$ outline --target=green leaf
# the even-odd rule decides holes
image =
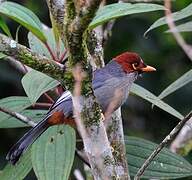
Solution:
[[[28,125],[24,123],[13,117],[9,116],[8,118],[3,120],[4,121],[0,121],[0,128],[12,128],[27,127]],[[46,110],[23,110],[25,111],[19,112],[23,115],[31,119],[35,122],[37,122],[43,118],[47,112]]]
[[[14,165],[8,164],[7,164],[3,170],[0,175],[0,179],[3,180],[19,180],[24,179],[27,174],[31,171],[32,167],[32,165],[30,157],[31,153],[29,149],[21,158],[17,164],[13,166]]]
[[[181,32],[191,32],[192,30],[192,21],[176,26],[173,30],[174,31]],[[172,31],[168,30],[164,32],[168,33],[172,32]]]
[[[12,19],[22,25],[30,31],[42,41],[44,42],[46,41],[46,37],[44,35],[42,30],[42,26],[40,21],[36,15],[30,10],[19,4],[12,2],[4,2],[0,4],[0,14],[2,14]]]
[[[35,70],[33,70],[29,72],[22,78],[22,84],[26,93],[30,100],[32,104],[34,104],[42,94],[56,87],[59,83],[59,82],[48,76],[42,73]]]
[[[55,180],[53,179],[65,180],[69,179],[69,176],[73,162],[74,158],[75,150],[75,133],[74,129],[68,126],[62,125],[58,126],[55,126],[51,127],[33,144],[32,149],[32,155],[31,157],[32,161],[32,165],[38,180]]]
[[[177,111],[166,103],[164,102],[156,96],[144,88],[136,84],[133,84],[131,88],[130,92],[148,101],[157,106],[163,110],[176,117],[180,119],[182,119],[185,117],[182,115]]]
[[[28,97],[20,96],[12,96],[10,97],[5,98],[1,99],[0,100],[0,107],[6,108],[13,111],[19,112],[29,107],[30,105],[31,107],[31,103]],[[0,112],[0,122],[1,122],[10,118],[10,115],[8,115],[2,112]]]
[[[12,36],[7,25],[3,19],[2,18],[1,16],[0,19],[0,27],[9,37],[13,37]]]
[[[192,3],[180,11],[173,13],[172,14],[173,20],[176,21],[180,20],[192,15]],[[152,30],[160,26],[167,24],[166,19],[167,18],[163,17],[159,19],[153,23],[150,27],[144,34],[145,37],[147,33]]]
[[[104,6],[103,8],[99,9],[96,15],[96,16],[90,24],[89,27],[91,29],[95,28],[95,27],[104,23],[110,20],[124,16],[132,14],[147,12],[160,10],[164,10],[164,6],[155,4],[145,3],[138,3],[134,4],[126,3],[115,3],[113,4]]]
[[[152,162],[143,174],[142,178],[152,179],[150,178],[159,179],[172,179],[184,177],[192,176],[192,165],[179,155],[173,153],[166,148],[164,148],[160,153]],[[132,137],[127,137],[126,135],[125,139],[126,149],[127,158],[130,172],[131,176],[134,176],[145,161],[157,146],[157,144],[151,142],[140,138]]]
[[[184,86],[192,81],[192,68],[191,70],[187,72],[171,84],[164,90],[161,93],[158,97],[158,98],[162,99],[170,94],[174,92],[180,88]]]
[[[0,59],[4,58],[5,56],[6,58],[6,55],[0,52]]]
[[[44,44],[36,37],[30,32],[28,34],[28,39],[29,45],[32,50],[37,53],[45,56],[52,59],[51,55],[50,54]],[[47,42],[53,51],[53,52],[57,52],[58,51],[55,40],[53,32],[53,30],[45,26],[45,29],[44,27],[43,31],[46,37],[47,41]],[[62,42],[60,42],[60,52],[63,52],[64,50],[64,46]]]

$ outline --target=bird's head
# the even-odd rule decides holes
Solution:
[[[119,55],[114,58],[114,60],[119,64],[120,64],[124,72],[128,73],[135,72],[141,73],[144,72],[149,72],[156,71],[156,69],[154,67],[146,65],[141,58],[137,53],[130,52],[126,52]]]

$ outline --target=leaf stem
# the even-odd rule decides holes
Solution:
[[[46,108],[51,108],[49,107],[53,104],[51,103],[34,103],[36,104],[32,107]]]
[[[51,48],[47,42],[44,42],[44,44],[49,52],[51,56],[54,61],[59,61]]]
[[[14,112],[8,109],[6,109],[2,107],[0,107],[0,111],[1,111],[7,114],[11,115],[11,116],[16,118],[22,122],[29,125],[30,126],[34,127],[36,124],[35,122],[34,122],[29,118],[25,116],[24,116],[21,114],[17,112]]]
[[[54,103],[54,100],[46,93],[44,93],[44,95],[50,103]]]
[[[60,59],[59,60],[60,63],[63,63],[61,62],[65,59],[67,52],[67,50],[65,50],[61,55]]]

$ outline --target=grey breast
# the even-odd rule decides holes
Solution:
[[[115,105],[114,110],[115,110],[125,102],[128,96],[128,93],[131,86],[137,77],[137,73],[125,73],[122,69],[120,65],[113,60],[112,61],[108,63],[105,67],[95,71],[93,75],[92,88],[93,86],[94,93],[101,107],[104,112],[106,111],[110,103],[113,103],[114,100]]]

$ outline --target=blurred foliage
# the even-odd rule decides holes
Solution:
[[[147,14],[126,16],[121,18],[116,21],[112,30],[112,35],[106,43],[105,46],[105,56],[106,62],[116,55],[128,50],[138,52],[146,63],[156,67],[157,72],[152,74],[144,74],[143,77],[138,79],[137,83],[141,85],[155,94],[158,95],[169,85],[191,68],[191,62],[182,50],[177,44],[171,33],[164,33],[164,31],[168,29],[166,25],[152,31],[147,34],[147,37],[143,37],[144,32],[160,17],[164,16],[164,12],[158,11]],[[152,109],[150,104],[143,100],[134,96],[130,96],[128,100],[122,109],[123,118],[124,120],[125,134],[129,135],[138,136],[148,139],[158,143],[162,140],[178,122],[178,120],[172,116],[156,107]],[[24,91],[21,85],[21,81],[22,75],[17,72],[9,63],[2,61],[0,67],[0,98],[16,95],[25,95]],[[191,99],[191,95],[192,83],[190,83],[170,95],[164,99],[166,102],[184,115],[189,112],[192,106]],[[0,161],[0,169],[5,165],[5,154],[14,142],[24,133],[23,129],[10,129],[2,130],[1,128],[0,133],[1,138]],[[39,1],[38,3],[34,0],[26,1],[28,0],[16,1],[17,2],[21,3],[26,7],[30,9],[39,17],[42,22],[48,26],[51,26],[49,16],[45,1]],[[190,2],[187,0],[180,1],[178,0],[173,2],[173,11],[179,10],[187,6]],[[19,32],[19,41],[21,44],[28,45],[27,41],[27,29],[21,28]],[[14,38],[18,24],[8,19],[5,19]],[[192,44],[192,38],[191,33],[182,33],[183,36],[188,43]],[[33,179],[30,175],[25,179]],[[187,158],[191,159],[190,154]]]

